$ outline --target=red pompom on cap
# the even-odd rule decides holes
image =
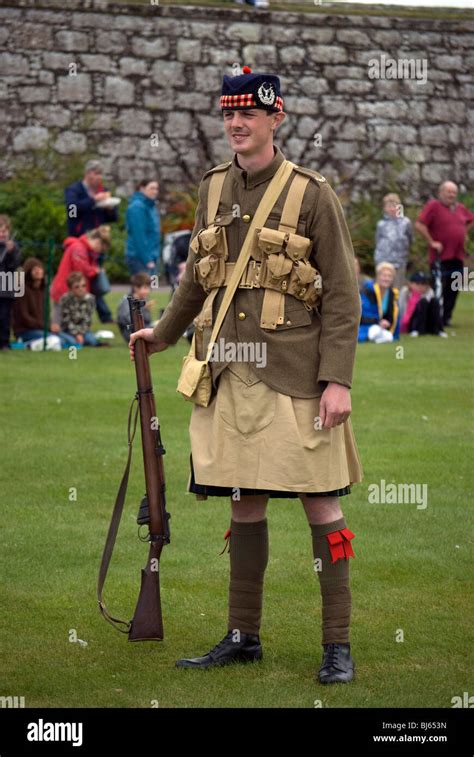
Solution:
[[[247,74],[252,73],[252,69],[250,67],[246,66],[244,66],[242,70],[243,74]]]

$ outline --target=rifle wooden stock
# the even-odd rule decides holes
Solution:
[[[149,536],[150,546],[147,564],[142,571],[140,592],[129,634],[129,641],[150,640],[160,640],[164,639],[160,593],[160,558],[164,544],[169,542],[168,516],[166,512],[165,487],[163,459],[164,450],[162,444],[155,404],[148,355],[145,342],[139,338],[135,343],[135,364],[139,405],[144,468],[149,517]],[[129,296],[132,333],[145,327],[141,310],[142,302]]]
[[[128,633],[129,641],[160,640],[164,638],[160,593],[160,560],[163,546],[171,541],[168,520],[170,516],[166,510],[164,470],[162,457],[165,451],[162,444],[159,424],[157,418],[146,343],[140,338],[135,343],[135,364],[137,384],[137,392],[130,408],[128,420],[128,440],[129,450],[127,463],[118,492],[100,565],[97,592],[99,608],[106,620],[123,633]],[[132,445],[137,423],[137,411],[140,418],[146,493],[140,507],[138,522],[148,524],[148,540],[150,545],[147,563],[141,574],[141,588],[133,619],[129,622],[118,619],[110,614],[103,600],[103,589],[119,526],[125,500],[132,454]],[[144,327],[142,311],[143,302],[129,296],[132,331],[138,331]],[[133,406],[138,400],[138,405],[133,416]]]

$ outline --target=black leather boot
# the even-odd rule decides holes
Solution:
[[[261,643],[258,635],[240,633],[240,641],[233,641],[234,631],[229,631],[222,641],[219,642],[212,650],[202,657],[181,659],[176,662],[176,667],[197,668],[206,668],[218,666],[223,666],[232,663],[239,663],[254,662],[262,659],[263,655]]]
[[[346,683],[352,681],[355,667],[354,662],[350,654],[350,643],[341,644],[335,643],[323,644],[323,654],[322,663],[319,671],[318,678],[320,683],[324,684],[341,682]]]

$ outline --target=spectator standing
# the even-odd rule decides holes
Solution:
[[[126,213],[126,224],[127,236],[125,257],[130,274],[145,273],[152,275],[156,273],[161,248],[160,237],[160,218],[156,203],[159,190],[158,182],[151,179],[143,179],[139,184],[136,191],[130,199]]]
[[[395,267],[395,278],[393,284],[399,291],[405,282],[407,264],[413,235],[411,221],[401,214],[402,206],[398,194],[392,193],[383,196],[383,218],[377,223],[376,234],[375,262],[376,266],[383,262],[390,262]]]
[[[419,215],[415,225],[416,230],[424,237],[429,244],[429,261],[434,281],[436,273],[435,268],[438,260],[441,268],[443,305],[443,326],[450,325],[458,293],[452,286],[452,273],[463,273],[463,263],[465,256],[465,242],[467,233],[474,226],[474,214],[463,205],[457,201],[458,187],[454,182],[446,181],[439,186],[438,199],[432,199],[427,202]]]
[[[65,189],[65,200],[67,215],[68,236],[73,237],[80,237],[85,233],[102,225],[106,225],[118,220],[117,208],[109,208],[97,207],[97,203],[111,199],[111,193],[103,187],[103,167],[99,161],[91,160],[86,163],[82,180],[75,182]],[[111,312],[106,303],[102,294],[96,288],[96,305],[99,318],[102,323],[107,323],[113,321]],[[99,263],[102,268],[105,261],[105,254],[101,254]]]
[[[15,291],[11,279],[16,271],[21,262],[21,254],[18,246],[14,239],[11,238],[11,222],[8,216],[4,215],[0,215],[0,275],[0,309],[0,351],[6,351],[10,349],[10,341],[11,314]]]

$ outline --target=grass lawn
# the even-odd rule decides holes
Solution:
[[[126,458],[126,419],[136,382],[125,344],[117,337],[112,349],[80,350],[77,360],[69,360],[67,351],[43,354],[19,351],[0,355],[2,450],[0,481],[2,496],[1,541],[2,594],[1,635],[2,662],[1,695],[24,696],[28,707],[150,707],[156,699],[161,707],[313,707],[316,699],[325,707],[451,707],[451,698],[471,689],[467,662],[472,644],[472,552],[472,474],[474,296],[461,293],[449,339],[403,337],[404,359],[395,359],[396,345],[361,345],[358,350],[353,395],[353,422],[366,477],[342,503],[349,528],[355,532],[356,559],[351,561],[353,605],[352,644],[357,668],[356,679],[350,686],[320,687],[313,678],[321,658],[319,585],[313,569],[310,533],[299,501],[275,501],[269,507],[270,545],[262,633],[265,660],[255,665],[206,671],[175,670],[177,657],[203,654],[226,634],[228,555],[219,556],[229,519],[229,503],[218,498],[200,502],[185,492],[188,475],[188,419],[192,408],[174,391],[181,360],[187,349],[185,341],[152,359],[155,391],[164,444],[172,543],[164,549],[160,568],[166,641],[131,644],[103,620],[97,610],[95,594],[98,568],[111,511]],[[137,540],[136,513],[144,489],[140,447],[138,436],[128,498],[105,593],[111,613],[130,618],[138,595],[140,573],[148,548]],[[381,482],[428,484],[428,507],[419,510],[415,504],[368,504],[368,484]],[[71,628],[88,646],[69,642]],[[70,501],[70,487],[77,488],[77,501]],[[111,294],[108,299],[113,305],[120,295]],[[405,641],[395,641],[401,628]]]

